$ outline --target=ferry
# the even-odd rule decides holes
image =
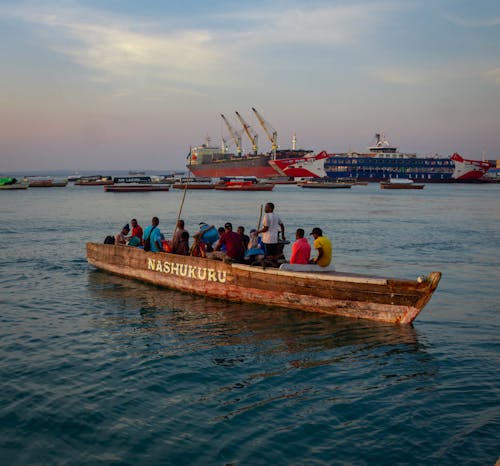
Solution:
[[[322,178],[327,177],[336,180],[342,178],[351,178],[358,181],[375,182],[381,182],[391,178],[408,178],[416,181],[436,183],[469,182],[479,181],[492,165],[489,162],[467,159],[456,153],[449,157],[435,156],[419,157],[415,154],[411,154],[398,152],[397,147],[391,146],[383,134],[376,134],[377,143],[369,149],[369,153],[353,153],[332,154],[327,157],[319,157],[303,158],[290,165],[282,170],[284,174],[298,173],[302,176]]]
[[[169,191],[170,185],[166,184],[153,183],[150,176],[134,176],[130,177],[117,177],[113,178],[113,184],[104,186],[104,192],[140,192],[163,191]]]

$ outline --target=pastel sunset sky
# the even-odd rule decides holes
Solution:
[[[330,151],[365,150],[373,141],[374,132],[382,132],[403,151],[447,155],[457,152],[471,158],[500,159],[500,2],[496,0],[330,0],[253,0],[249,2],[221,0],[68,0],[48,1],[0,0],[0,172],[29,170],[182,169],[190,146],[202,144],[208,134],[215,145],[229,136],[219,114],[224,114],[236,129],[242,128],[235,116],[237,110],[259,134],[260,149],[267,152],[271,147],[250,108],[255,107],[278,133],[280,148],[290,148],[293,134],[297,134],[298,147]],[[250,151],[250,143],[243,134],[244,147]]]

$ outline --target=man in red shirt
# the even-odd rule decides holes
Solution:
[[[227,259],[234,262],[242,262],[244,258],[245,248],[243,243],[242,236],[232,230],[232,224],[229,222],[227,222],[224,227],[225,231],[220,237],[220,238],[215,249],[217,253],[213,258],[218,258]],[[224,244],[226,248],[225,254],[220,251],[220,250]]]
[[[132,229],[131,233],[131,237],[138,237],[142,245],[143,230],[141,226],[140,226],[135,218],[134,217],[131,221]]]
[[[296,240],[292,246],[292,251],[290,259],[290,264],[308,264],[310,257],[311,251],[311,247],[308,241],[304,236],[305,232],[301,227],[296,230]]]

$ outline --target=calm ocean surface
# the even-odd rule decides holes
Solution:
[[[500,185],[427,185],[423,191],[385,192],[374,184],[345,190],[304,190],[295,186],[278,186],[271,193],[188,192],[182,214],[191,233],[201,220],[221,226],[226,220],[250,229],[258,223],[260,205],[271,200],[285,223],[290,240],[297,227],[321,226],[334,244],[334,261],[338,270],[413,279],[434,270],[444,273],[439,288],[412,326],[397,326],[242,304],[225,303],[162,289],[97,271],[85,261],[85,244],[115,233],[134,216],[144,228],[156,214],[163,232],[171,236],[183,192],[175,190],[167,193],[104,193],[102,187],[33,188],[26,191],[0,192],[2,259],[0,263],[0,461],[2,465],[430,465],[494,465],[500,455]]]

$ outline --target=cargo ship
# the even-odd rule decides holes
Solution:
[[[350,178],[360,181],[377,182],[385,181],[391,178],[407,178],[417,181],[436,183],[469,182],[479,181],[492,165],[489,162],[467,159],[456,153],[449,157],[435,156],[419,157],[415,154],[399,153],[397,147],[391,146],[385,137],[381,134],[376,134],[376,144],[368,149],[368,153],[350,153],[332,154],[325,156],[323,152],[314,157],[305,157],[290,164],[282,164],[278,160],[274,165],[281,175],[319,178],[326,177],[336,180]]]
[[[228,129],[236,148],[236,152],[230,153],[227,149],[224,137],[220,147],[211,145],[208,136],[204,144],[191,148],[188,157],[187,167],[196,177],[210,177],[215,178],[241,176],[254,176],[258,178],[271,178],[280,176],[270,164],[270,161],[294,158],[299,159],[311,154],[313,150],[296,149],[296,138],[294,134],[292,141],[292,149],[278,149],[277,132],[273,130],[256,109],[252,109],[271,144],[271,151],[267,153],[258,153],[257,135],[246,122],[239,113],[235,112],[242,125],[242,130],[236,132],[225,116],[221,116]],[[241,135],[242,131],[246,133],[252,145],[252,153],[243,153],[241,141]]]

